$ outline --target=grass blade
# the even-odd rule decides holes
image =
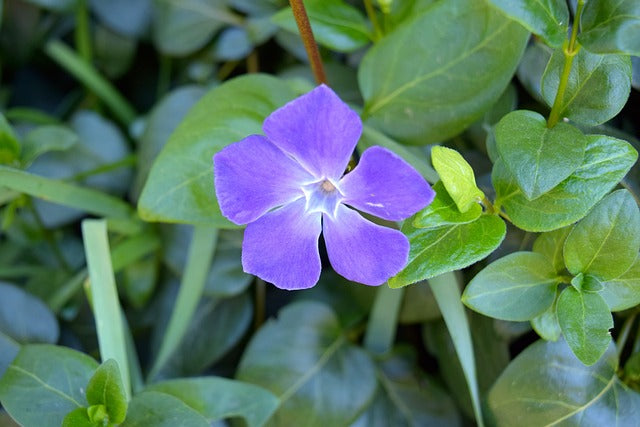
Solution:
[[[90,282],[90,292],[102,362],[112,358],[118,363],[128,400],[131,396],[131,385],[124,327],[110,255],[106,224],[105,220],[85,220],[81,223]]]

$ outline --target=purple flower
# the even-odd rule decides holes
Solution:
[[[263,125],[265,136],[253,135],[228,146],[214,156],[215,184],[218,201],[223,215],[236,224],[246,224],[242,250],[243,269],[283,289],[302,289],[314,286],[320,278],[321,266],[318,244],[319,235],[323,232],[329,259],[335,271],[350,280],[369,285],[380,285],[406,265],[410,246],[408,240],[400,231],[375,224],[364,218],[355,209],[391,221],[404,220],[433,201],[434,192],[417,171],[395,154],[383,147],[371,147],[364,152],[357,167],[350,173],[343,175],[362,130],[361,119],[329,87],[322,85],[290,102],[267,117]]]

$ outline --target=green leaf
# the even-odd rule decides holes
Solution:
[[[152,35],[154,43],[159,51],[167,55],[184,56],[190,54],[201,48],[228,22],[239,26],[242,22],[226,8],[224,0],[184,0],[180,1],[170,0],[155,0],[155,16]]]
[[[557,341],[560,337],[562,332],[558,321],[557,314],[556,301],[554,296],[553,304],[543,313],[531,319],[531,325],[539,336],[548,341]]]
[[[205,89],[195,86],[185,86],[176,89],[161,99],[154,107],[148,117],[145,129],[138,143],[136,173],[131,193],[135,201],[138,199],[153,163],[170,136],[191,108],[205,93]]]
[[[408,263],[404,270],[387,281],[390,287],[397,288],[448,272],[464,268],[486,257],[498,247],[504,238],[506,231],[506,225],[499,217],[492,215],[482,215],[475,221],[465,224],[458,224],[445,226],[433,229],[416,228],[412,225],[413,217],[404,222],[402,231],[409,239],[411,246]]]
[[[525,110],[518,110],[508,114],[495,126],[495,138],[497,149],[504,163],[517,182],[520,189],[527,199],[534,200],[555,187],[569,176],[582,164],[586,143],[586,137],[574,126],[564,123],[559,123],[550,130],[547,126],[546,119],[538,113]]]
[[[539,1],[521,0],[489,0],[490,3],[501,10],[510,17],[517,21],[530,31],[544,39],[545,43],[553,47],[560,47],[566,38],[569,19],[569,11],[565,0],[543,0]]]
[[[618,55],[601,55],[590,53],[583,48],[574,57],[566,88],[560,109],[560,116],[568,118],[584,125],[593,126],[603,123],[617,115],[624,106],[629,96],[631,80],[631,62],[628,56]],[[553,53],[542,78],[542,96],[549,106],[553,105],[558,89],[562,71],[564,66],[565,58],[562,48]]]
[[[189,112],[173,134],[154,163],[140,198],[138,207],[141,217],[148,221],[178,222],[228,228],[234,226],[220,214],[214,192],[213,179],[212,156],[227,145],[240,140],[251,134],[261,133],[262,122],[267,115],[295,97],[295,93],[283,82],[271,76],[254,74],[233,79],[207,93]]]
[[[83,408],[77,408],[67,414],[64,419],[62,423],[62,427],[96,427],[95,423],[91,421],[90,417],[89,417],[87,408],[81,407]]]
[[[358,49],[369,43],[371,35],[365,18],[359,10],[342,0],[306,0],[305,6],[311,25],[314,36],[319,44],[340,52],[350,52]],[[298,28],[291,8],[286,8],[271,17],[274,23],[290,32],[298,33]]]
[[[463,157],[457,151],[441,146],[432,147],[431,156],[432,163],[449,195],[454,201],[459,211],[463,213],[467,212],[475,205],[484,199],[484,193],[477,187],[473,170]]]
[[[231,417],[244,417],[249,427],[256,427],[264,425],[278,407],[279,401],[275,396],[263,388],[250,384],[223,378],[211,377],[198,377],[200,378],[179,379],[160,382],[149,386],[146,390],[161,392],[177,398],[206,418],[209,423]]]
[[[130,402],[126,420],[119,427],[209,427],[207,420],[195,410],[190,407],[179,399],[168,394],[152,391],[145,391],[135,396]]]
[[[53,125],[44,125],[36,128],[28,133],[25,137],[23,144],[22,163],[23,167],[27,167],[39,156],[50,151],[63,151],[67,150],[78,143],[78,137],[75,133],[65,126]]]
[[[637,158],[637,152],[627,142],[603,135],[589,135],[582,165],[568,178],[552,190],[533,201],[528,200],[520,190],[515,179],[508,171],[501,160],[495,163],[492,175],[492,180],[497,194],[496,205],[502,206],[511,219],[514,225],[524,230],[538,232],[549,231],[569,225],[584,217],[589,210],[624,177]]]
[[[579,273],[588,273],[596,276],[603,280],[613,279],[619,276],[629,269],[636,259],[640,248],[640,211],[634,199],[627,190],[618,190],[603,198],[573,229],[567,237],[564,247],[564,258],[568,270],[575,275]]]
[[[603,298],[598,293],[580,292],[570,285],[561,292],[557,302],[557,315],[559,324],[566,341],[573,352],[580,361],[589,366],[597,362],[607,349],[611,340],[610,330],[613,326],[613,320],[609,309]]]
[[[20,351],[21,345],[17,342],[7,335],[0,331],[0,377],[1,379],[8,367]]]
[[[560,280],[555,270],[546,257],[534,252],[517,252],[508,255],[488,265],[473,278],[463,293],[462,300],[468,307],[487,316],[510,321],[523,321],[530,320],[541,314],[551,306],[555,298],[556,287]]]
[[[406,288],[403,299],[398,318],[399,323],[404,324],[422,323],[439,319],[443,316],[441,313],[434,296],[426,281],[412,285]]]
[[[423,426],[457,426],[461,425],[460,417],[450,397],[439,387],[433,379],[427,377],[420,372],[416,372],[414,359],[402,354],[395,354],[379,363],[377,367],[377,376],[379,380],[379,386],[374,399],[367,409],[350,427],[385,427],[389,426],[400,427]]]
[[[108,422],[116,424],[122,423],[126,416],[128,403],[124,386],[118,364],[114,359],[109,359],[100,365],[87,385],[86,398],[89,405],[104,405],[108,418]]]
[[[20,154],[21,148],[16,136],[12,128],[5,118],[3,114],[0,113],[0,165],[6,164],[7,165],[12,165],[18,158]]]
[[[635,306],[640,304],[640,257],[638,257],[630,268],[617,278],[607,281],[603,283],[603,289],[600,294],[607,303],[611,311],[621,311]]]
[[[440,180],[433,187],[436,195],[433,201],[425,208],[416,214],[413,220],[412,225],[417,228],[435,228],[452,225],[469,223],[478,219],[482,213],[482,206],[477,203],[472,204],[469,210],[464,213],[460,211]]]
[[[280,398],[280,406],[273,419],[276,425],[296,425],[303,419],[306,426],[349,425],[365,408],[373,398],[376,388],[375,368],[370,358],[364,351],[349,343],[332,310],[323,304],[315,302],[298,302],[287,306],[281,310],[277,320],[269,321],[254,335],[245,352],[239,366],[237,376],[240,380],[256,384],[270,390]]]
[[[57,319],[48,307],[39,299],[20,288],[0,281],[0,332],[19,343],[57,343],[59,335],[59,328]]]
[[[640,29],[640,4],[635,0],[590,0],[586,3],[581,20],[581,32],[578,38],[579,42],[588,50],[598,53],[622,53],[640,56],[640,39],[637,34]]]
[[[30,344],[22,347],[18,355],[0,380],[0,399],[5,410],[21,425],[44,427],[59,427],[67,413],[77,408],[87,406],[84,390],[98,365],[91,357],[69,348],[43,344]]]
[[[529,35],[520,25],[506,17],[483,1],[467,0],[438,1],[422,10],[386,36],[367,52],[359,70],[359,82],[365,103],[364,115],[368,123],[401,141],[422,144],[441,141],[458,133],[479,118],[500,96],[510,81],[525,47]],[[469,70],[484,70],[470,78]]]
[[[577,360],[563,340],[554,343],[540,340],[529,347],[516,357],[496,382],[488,396],[488,404],[498,425],[510,426],[527,425],[548,426],[555,425],[572,426],[589,425],[593,423],[603,426],[629,426],[637,424],[640,404],[640,395],[631,390],[618,380],[616,373],[618,362],[615,346],[610,343],[603,357],[595,364],[587,367]]]
[[[565,270],[563,251],[565,241],[573,226],[570,226],[540,234],[534,242],[532,251],[545,255],[552,264],[556,272],[560,273]]]
[[[553,52],[553,50],[540,41],[534,39],[527,47],[518,67],[517,74],[518,79],[525,89],[533,98],[541,103],[545,102],[542,96],[541,89],[541,80],[550,58]]]

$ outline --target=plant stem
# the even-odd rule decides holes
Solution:
[[[563,51],[565,58],[565,60],[557,92],[547,124],[547,128],[552,128],[557,124],[560,119],[560,115],[563,105],[564,97],[568,82],[574,57],[579,52],[580,46],[576,42],[579,29],[581,16],[584,5],[584,0],[579,0],[577,6],[576,15],[575,13],[570,39],[563,47]]]
[[[317,83],[320,84],[327,84],[327,80],[326,76],[320,55],[304,5],[302,0],[289,0],[296,22],[310,62],[311,68]]]
[[[377,41],[383,37],[383,34],[377,18],[376,12],[372,4],[371,0],[364,0],[364,4],[366,11],[368,17],[373,27],[374,31],[374,41]]]
[[[87,64],[91,64],[92,60],[92,53],[91,38],[89,28],[89,15],[87,5],[87,0],[81,0],[77,2],[76,11],[76,27],[74,36],[75,38],[75,45],[80,56]]]

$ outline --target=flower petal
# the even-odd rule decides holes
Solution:
[[[354,170],[343,177],[339,184],[340,189],[345,198],[342,202],[357,209],[387,220],[396,221],[402,220],[412,215],[425,207],[433,200],[435,193],[421,175],[410,165],[401,158],[386,148],[375,146],[368,149],[362,154],[359,164]]]
[[[349,280],[373,286],[380,285],[399,272],[407,263],[410,246],[407,238],[400,231],[378,225],[367,220],[355,211],[341,204],[334,219],[325,214],[323,216],[323,232],[329,259],[335,271]]]
[[[324,85],[320,85],[310,92],[290,102],[267,117],[263,125],[263,129],[268,138],[281,149],[295,158],[318,178],[331,178],[337,181],[343,174],[362,131],[362,124],[358,114],[349,108],[331,89]]]
[[[306,214],[304,210],[305,202],[301,199],[266,214],[246,227],[242,248],[242,264],[245,272],[256,275],[264,280],[272,283],[279,288],[291,290],[308,288],[314,286],[320,278],[321,264],[318,246],[318,241],[321,229],[321,213]]]
[[[301,185],[313,178],[305,169],[262,136],[252,135],[240,141],[226,147],[214,156],[214,168],[216,195],[223,215],[236,224],[245,224],[253,221],[271,209],[289,202],[303,196]]]

